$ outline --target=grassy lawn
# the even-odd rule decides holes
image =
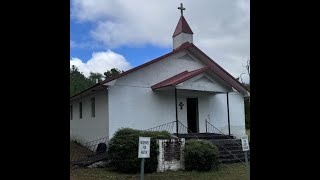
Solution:
[[[190,172],[184,171],[170,172],[145,174],[145,180],[170,180],[168,179],[181,180],[187,179],[190,180],[206,180],[210,179],[219,180],[246,180],[246,167],[241,163],[237,163],[233,164],[223,165],[216,171],[202,172]],[[119,173],[106,168],[82,168],[70,170],[70,180],[99,180],[114,179],[137,180],[140,178],[139,174],[131,174],[133,175],[123,174]]]

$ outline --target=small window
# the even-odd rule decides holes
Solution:
[[[93,98],[95,97],[91,98],[91,116],[94,117],[95,117],[95,98]]]
[[[70,120],[73,120],[73,107],[74,106],[70,105]]]
[[[79,105],[79,116],[81,120],[82,117],[82,102],[80,102]]]

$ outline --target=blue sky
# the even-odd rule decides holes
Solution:
[[[103,73],[107,70],[115,67],[122,70],[127,70],[142,64],[172,51],[172,35],[180,16],[180,12],[177,8],[182,1],[185,8],[184,15],[194,33],[194,44],[198,47],[234,76],[238,77],[241,73],[245,73],[242,77],[244,81],[248,82],[248,77],[245,69],[243,66],[250,57],[250,0],[202,0],[198,1],[188,0],[158,0],[154,1],[144,0],[71,0],[70,19],[70,65],[76,65],[87,77],[90,71]]]

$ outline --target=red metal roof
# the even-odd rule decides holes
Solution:
[[[73,96],[71,97],[74,97],[97,86],[98,85],[102,85],[106,83],[126,75],[149,65],[157,62],[163,59],[181,51],[187,49],[191,52],[198,56],[200,60],[201,60],[216,74],[223,80],[230,85],[236,89],[241,92],[245,92],[246,91],[250,92],[251,91],[244,86],[237,80],[220,66],[216,63],[209,57],[192,43],[188,42],[185,42],[179,47],[171,52],[164,55],[160,57],[141,65],[129,70],[111,78],[109,78],[101,82],[100,82],[92,87]]]
[[[179,47],[171,52],[164,55],[160,57],[146,63],[129,70],[122,73],[118,75],[111,78],[109,78],[99,83],[104,84],[118,78],[128,74],[144,67],[159,61],[176,53],[188,48],[188,47],[192,46],[192,43],[187,42],[185,43],[184,43]]]
[[[167,79],[152,86],[151,87],[152,89],[156,89],[169,86],[174,86],[189,79],[198,75],[204,72],[210,68],[208,67],[204,67],[190,72],[186,71],[183,72]]]
[[[173,36],[174,37],[183,32],[185,33],[192,34],[193,34],[193,33],[187,22],[184,17],[185,16],[181,16],[179,20],[175,30]]]
[[[247,91],[249,92],[251,91],[247,88],[237,80],[230,74],[215,62],[208,56],[197,47],[193,44],[192,44],[191,48],[188,48],[191,52],[198,56],[201,60],[209,66],[212,71],[216,74],[223,80],[234,88],[238,90],[239,92],[243,92],[243,93]]]
[[[141,65],[124,72],[113,77],[106,79],[105,80],[100,82],[95,85],[94,85],[83,91],[78,93],[71,97],[69,98],[73,98],[98,86],[102,86],[104,84],[121,77],[126,75],[130,73],[140,69],[144,67],[159,61],[176,53],[188,48],[189,47],[193,45],[187,41],[186,43],[184,43],[179,47],[175,49],[171,52],[157,58]]]

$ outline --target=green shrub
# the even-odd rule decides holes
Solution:
[[[135,173],[140,172],[141,159],[138,158],[138,146],[139,148],[138,142],[140,136],[145,137],[151,137],[150,152],[150,158],[145,158],[145,172],[155,172],[157,168],[158,163],[157,159],[158,151],[158,146],[155,139],[166,139],[171,138],[171,134],[165,131],[159,132],[142,131],[128,128],[124,128],[117,131],[112,138],[109,143],[108,152],[108,158],[111,162],[110,161],[110,165],[120,172],[129,173]]]
[[[218,163],[218,159],[219,151],[217,147],[218,146],[216,146],[210,142],[205,140],[200,140],[190,139],[192,140],[187,140],[185,145],[184,152],[185,164],[185,168],[186,170],[207,171],[217,167]]]

